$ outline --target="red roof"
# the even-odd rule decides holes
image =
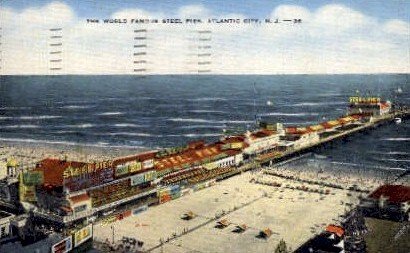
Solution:
[[[57,159],[51,158],[47,158],[37,163],[35,170],[36,171],[42,171],[44,176],[44,185],[58,186],[62,186],[63,182],[63,174],[64,170],[70,167],[76,168],[85,166],[88,163],[72,161],[68,161]]]
[[[287,134],[291,134],[300,135],[305,134],[313,131],[306,127],[297,127],[291,126],[286,128],[285,127],[285,131]]]
[[[378,188],[368,196],[371,198],[378,199],[382,196],[388,198],[388,201],[394,203],[401,203],[410,201],[410,188],[409,186],[399,185],[383,185]]]
[[[166,156],[156,160],[155,165],[156,170],[164,170],[170,168],[175,168],[179,167],[183,165],[191,165],[195,162],[200,162],[206,159],[209,159],[223,153],[220,148],[220,144],[211,144],[199,149],[189,149],[179,153]]]
[[[223,152],[229,156],[234,156],[241,153],[243,151],[237,150],[227,150]]]
[[[326,231],[332,233],[336,234],[338,237],[342,237],[344,234],[344,229],[342,227],[331,224],[326,227]]]
[[[253,132],[251,133],[251,137],[256,139],[257,138],[264,138],[269,136],[275,133],[275,132],[270,130],[264,129],[262,129],[256,132]]]
[[[361,118],[366,115],[363,114],[352,114],[348,116],[352,117],[357,120],[361,119]]]
[[[157,152],[158,151],[149,151],[143,153],[132,155],[129,156],[116,158],[113,162],[113,167],[115,167],[120,164],[124,164],[128,162],[135,161],[140,161],[140,162],[151,159],[154,159]]]
[[[187,144],[188,148],[191,149],[196,149],[201,148],[205,146],[205,141],[203,140],[198,140],[196,141],[192,141]]]

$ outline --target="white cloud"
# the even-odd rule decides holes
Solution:
[[[206,18],[211,16],[211,14],[210,10],[202,5],[187,5],[179,8],[177,15],[178,17],[185,18]]]
[[[161,13],[151,13],[142,9],[138,9],[134,8],[132,9],[126,9],[116,12],[111,15],[112,18],[123,19],[145,19],[158,18],[164,15]]]
[[[345,31],[350,29],[367,27],[376,21],[374,19],[359,12],[340,4],[330,4],[322,7],[318,9],[315,13],[315,17],[314,21],[317,25],[328,29],[323,29],[326,31]]]
[[[288,19],[301,18],[303,24],[210,24],[206,23],[199,25],[177,24],[147,24],[146,56],[140,57],[147,61],[145,66],[150,74],[172,74],[195,73],[198,68],[199,43],[197,30],[206,29],[212,31],[210,53],[211,68],[213,73],[232,74],[343,73],[410,72],[408,47],[409,43],[409,23],[395,19],[382,23],[374,18],[340,4],[329,4],[314,10],[295,5],[278,5],[271,13],[270,18]],[[1,21],[3,28],[3,49],[2,70],[8,74],[49,74],[50,61],[49,29],[57,25],[63,27],[63,65],[64,73],[80,74],[132,74],[134,66],[133,61],[140,58],[133,55],[134,34],[135,24],[87,24],[84,19],[79,19],[68,5],[60,2],[53,2],[42,7],[25,9],[19,12],[5,8],[0,10]],[[169,10],[173,15],[148,11],[142,8],[133,8],[123,9],[111,14],[110,18],[128,19],[197,18],[239,19],[243,20],[246,16],[240,13],[219,13],[200,5],[187,5],[175,10]],[[256,17],[262,19],[266,17]]]
[[[70,7],[63,3],[59,2],[53,2],[41,8],[30,8],[26,9],[22,12],[16,16],[17,25],[20,27],[35,25],[40,26],[61,26],[69,24],[72,22],[75,16],[73,12]]]
[[[394,19],[386,22],[383,26],[383,30],[388,33],[397,34],[399,35],[410,36],[410,23],[395,19]]]
[[[273,19],[277,19],[275,18],[282,19],[301,19],[305,22],[310,20],[311,19],[311,15],[310,11],[306,8],[300,6],[294,5],[281,5],[277,7],[276,7],[274,11],[272,12],[271,17]]]

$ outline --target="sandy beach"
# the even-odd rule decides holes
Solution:
[[[297,190],[296,187],[303,184],[289,180],[282,182],[296,188],[275,187],[253,183],[252,179],[256,176],[261,176],[260,172],[247,172],[221,182],[214,186],[191,194],[170,202],[150,208],[145,212],[108,225],[98,224],[94,227],[96,239],[102,241],[111,241],[113,230],[115,235],[114,241],[120,240],[123,236],[134,237],[145,242],[144,248],[153,252],[187,252],[194,250],[201,252],[272,252],[275,248],[280,239],[284,239],[291,248],[295,249],[305,241],[322,230],[330,223],[338,223],[345,211],[358,202],[358,193],[347,194],[347,190],[324,187],[320,189],[328,190],[328,194]],[[257,237],[261,230],[270,228],[273,233],[271,237],[263,239]],[[227,219],[231,225],[223,229],[215,228],[216,222],[222,219]],[[189,210],[198,216],[188,221],[181,220],[180,216]],[[236,226],[244,224],[249,228],[244,232],[239,234],[232,232]],[[166,242],[160,247],[160,240]]]

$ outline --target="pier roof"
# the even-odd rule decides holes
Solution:
[[[155,164],[155,168],[162,170],[170,168],[179,167],[183,167],[184,165],[191,164],[197,162],[202,162],[207,159],[209,159],[223,153],[220,148],[220,144],[212,144],[202,147],[204,148],[193,149],[189,149],[182,152],[178,154],[170,155],[157,160]]]
[[[276,132],[271,130],[263,129],[260,130],[255,132],[252,132],[250,136],[250,137],[254,139],[263,138],[270,136],[274,134],[276,134]]]
[[[118,165],[128,163],[126,162],[137,161],[142,162],[147,160],[154,159],[157,152],[158,151],[150,151],[142,153],[133,155],[122,157],[117,158],[113,160],[113,167],[117,166]]]
[[[54,186],[61,186],[63,183],[63,176],[64,170],[70,167],[77,168],[82,167],[87,165],[87,163],[74,161],[69,161],[52,158],[46,158],[37,163],[36,168],[33,170],[38,171],[42,171],[44,176],[44,182],[45,186],[46,184]]]

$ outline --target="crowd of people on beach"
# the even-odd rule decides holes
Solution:
[[[316,170],[308,169],[310,168],[303,169],[292,167],[275,167],[274,168],[266,167],[261,172],[266,175],[309,184],[322,186],[339,189],[344,189],[359,192],[367,193],[381,185],[385,183],[382,178],[375,177],[371,175],[364,175],[349,173],[351,174],[344,173],[342,169],[336,173],[335,171]]]

